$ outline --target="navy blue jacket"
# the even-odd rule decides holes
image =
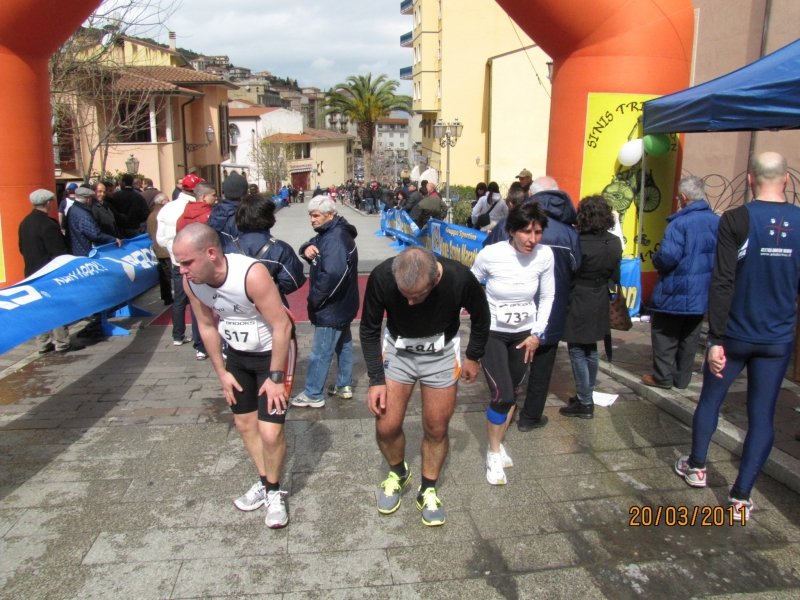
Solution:
[[[235,213],[238,206],[238,201],[223,199],[220,203],[213,207],[207,223],[208,225],[221,234],[225,233],[235,238],[240,234],[235,222]]]
[[[720,217],[713,212],[706,201],[695,201],[676,213],[667,217],[668,224],[659,248],[653,255],[653,263],[660,274],[652,296],[649,308],[654,311],[677,314],[696,315],[704,314],[708,309],[708,293],[714,261]]]
[[[116,238],[101,231],[91,212],[91,207],[76,201],[69,210],[67,216],[67,240],[72,256],[88,256],[93,247],[109,243],[116,242]]]
[[[551,247],[554,255],[555,296],[548,324],[541,345],[556,345],[563,336],[565,325],[572,278],[580,266],[582,256],[580,247],[579,234],[573,227],[577,220],[577,213],[573,203],[568,194],[557,190],[550,190],[535,193],[525,202],[537,202],[548,216],[548,224],[543,233],[540,244]],[[505,228],[507,218],[503,217],[498,223],[484,242],[484,247],[494,243],[510,240]]]
[[[259,260],[264,263],[278,288],[283,304],[288,307],[286,296],[300,288],[306,282],[306,277],[303,272],[303,265],[290,245],[285,242],[276,239],[265,256]],[[242,231],[237,238],[247,256],[255,257],[272,237],[268,230]],[[224,254],[239,253],[233,237],[225,233],[220,234]]]
[[[337,216],[314,231],[318,234],[298,249],[300,254],[310,265],[310,286],[308,298],[308,312],[311,323],[320,327],[341,327],[350,323],[357,315],[360,303],[358,285],[358,254],[355,239],[358,231],[341,216]],[[303,254],[308,245],[315,245],[320,253],[310,262]]]

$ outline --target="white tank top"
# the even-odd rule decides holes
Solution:
[[[256,259],[237,254],[224,254],[227,264],[227,275],[221,286],[213,287],[207,284],[196,284],[189,282],[193,292],[200,301],[211,308],[220,318],[218,329],[223,339],[235,350],[247,352],[269,352],[272,347],[273,330],[251,300],[247,297],[245,284],[247,274],[253,265],[260,262]]]

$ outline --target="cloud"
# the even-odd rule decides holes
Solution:
[[[314,60],[311,64],[311,69],[324,70],[331,68],[335,63],[335,61],[321,57]]]
[[[354,74],[371,72],[376,75],[384,73],[393,79],[399,80],[399,69],[413,64],[412,50],[400,46],[399,37],[413,28],[412,17],[400,14],[400,0],[349,0],[345,2],[332,2],[328,0],[305,0],[301,3],[287,0],[242,0],[221,4],[216,0],[183,0],[179,9],[169,18],[162,32],[150,34],[166,44],[168,30],[176,31],[178,46],[206,54],[227,54],[233,64],[256,70],[270,70],[275,76],[295,78],[300,85],[326,89]],[[402,81],[400,92],[411,94],[411,83]]]

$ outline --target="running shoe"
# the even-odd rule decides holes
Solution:
[[[255,484],[242,496],[234,500],[234,504],[237,509],[247,512],[255,510],[265,504],[266,498],[265,488],[260,481]]]
[[[500,450],[499,454],[501,455],[502,459],[502,467],[507,468],[513,467],[513,461],[507,453],[505,448],[503,444],[500,444]]]
[[[180,338],[182,339],[177,339],[173,340],[173,346],[181,346],[184,344],[189,342],[191,340],[189,340],[185,338]]]
[[[750,512],[755,508],[752,500],[741,500],[735,499],[729,496],[728,499],[728,505],[733,508],[733,521],[742,522],[743,513],[744,511],[744,523],[748,522],[750,519]]]
[[[507,481],[503,466],[503,459],[500,453],[487,452],[486,463],[486,476],[487,480],[490,485],[505,485]]]
[[[442,526],[445,522],[445,513],[442,503],[438,497],[434,488],[428,488],[424,491],[419,491],[416,504],[418,509],[422,512],[422,521],[425,526]]]
[[[204,361],[208,358],[208,354],[206,352],[198,351],[196,353],[196,360],[200,361]]]
[[[328,395],[337,395],[344,399],[352,399],[353,393],[352,386],[346,386],[338,387],[334,385],[330,385],[327,390]]]
[[[392,514],[398,509],[401,503],[401,492],[403,488],[407,486],[411,478],[411,470],[405,462],[406,476],[402,478],[395,473],[391,471],[386,479],[382,482],[377,495],[377,507],[380,514]]]
[[[265,520],[265,524],[269,527],[275,529],[285,527],[288,523],[289,519],[284,497],[287,495],[287,492],[280,490],[272,490],[266,493],[266,498],[267,514]]]
[[[692,468],[689,464],[689,456],[681,456],[676,462],[674,467],[676,474],[684,478],[685,482],[692,487],[706,487],[707,485],[706,468]]]
[[[298,407],[307,407],[320,408],[325,406],[325,400],[324,398],[317,400],[308,397],[305,392],[301,392],[291,400],[291,405]]]

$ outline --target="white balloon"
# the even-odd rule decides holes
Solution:
[[[635,139],[624,144],[620,150],[618,156],[619,163],[625,166],[631,166],[641,161],[644,150],[643,139]]]

